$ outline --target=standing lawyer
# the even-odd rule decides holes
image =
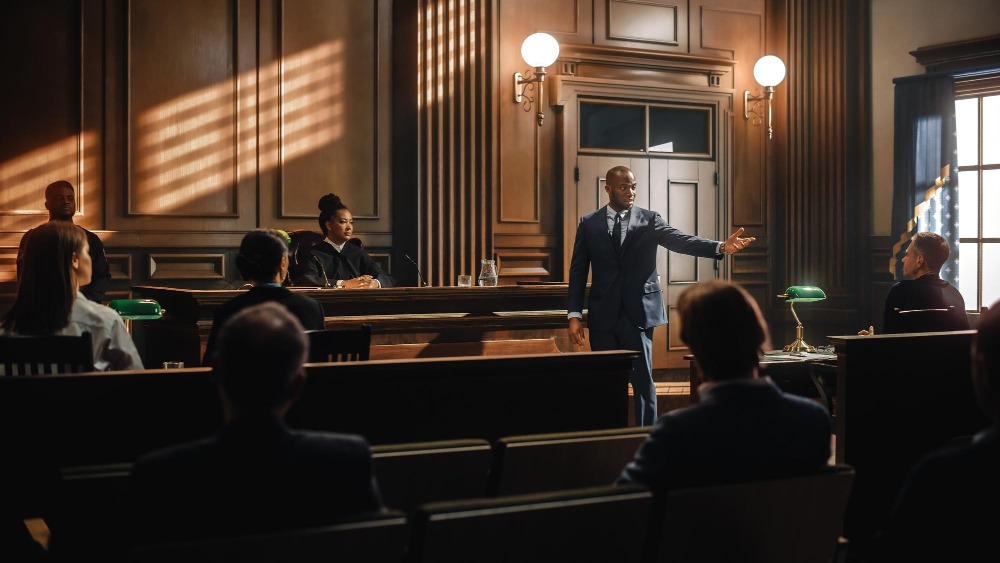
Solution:
[[[657,246],[694,256],[719,259],[724,254],[735,254],[754,241],[754,237],[740,238],[743,228],[738,229],[724,243],[686,234],[670,226],[657,212],[634,207],[636,184],[633,173],[627,167],[617,166],[607,171],[605,189],[609,198],[608,205],[582,218],[577,231],[570,267],[568,303],[569,331],[571,340],[578,346],[584,345],[586,338],[582,323],[583,299],[589,268],[592,272],[587,322],[592,350],[630,349],[644,353],[633,364],[630,379],[634,394],[636,423],[641,426],[654,424],[657,414],[656,395],[651,370],[653,328],[667,323],[656,267]]]

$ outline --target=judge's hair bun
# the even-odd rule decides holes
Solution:
[[[320,211],[326,211],[331,212],[347,208],[342,202],[340,197],[334,194],[330,193],[325,195],[319,200],[318,207]]]

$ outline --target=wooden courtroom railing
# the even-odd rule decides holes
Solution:
[[[854,466],[857,473],[847,520],[847,536],[853,544],[864,544],[881,523],[896,495],[906,473],[921,456],[960,436],[970,436],[988,425],[988,421],[976,404],[970,377],[970,348],[974,331],[862,336],[831,336],[837,355],[836,414],[836,461]]]
[[[323,305],[327,329],[354,328],[366,323],[373,328],[371,358],[378,359],[504,354],[546,353],[555,350],[567,352],[575,351],[568,339],[566,313],[567,286],[563,284],[478,287],[394,288],[362,290],[296,289],[319,301]],[[148,286],[134,286],[135,296],[156,299],[166,311],[162,319],[137,325],[135,335],[147,366],[156,367],[164,361],[183,360],[188,367],[199,366],[204,346],[211,329],[214,313],[219,305],[240,294],[241,290],[194,290]],[[512,341],[511,347],[490,343]]]
[[[495,439],[509,435],[624,427],[627,423],[627,380],[635,352],[617,351],[568,354],[375,361],[332,364],[307,364],[308,380],[301,400],[288,412],[287,421],[294,428],[360,433],[376,444],[467,438]],[[152,449],[208,436],[219,429],[222,421],[218,398],[207,368],[0,378],[0,438],[9,468],[22,476],[51,476],[58,467],[127,462]]]

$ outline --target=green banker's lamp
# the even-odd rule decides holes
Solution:
[[[804,341],[803,336],[804,331],[803,326],[794,309],[795,302],[810,302],[824,300],[826,297],[825,293],[820,288],[812,286],[791,286],[787,288],[785,293],[777,296],[783,299],[790,304],[791,311],[797,323],[795,341],[782,349],[786,352],[815,352],[815,348]]]
[[[150,299],[117,299],[109,302],[108,307],[118,312],[125,322],[127,330],[131,335],[131,320],[153,320],[160,319],[165,311],[162,309],[157,301]]]

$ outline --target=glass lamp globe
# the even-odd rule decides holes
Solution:
[[[756,80],[761,86],[768,87],[772,87],[777,85],[785,78],[785,66],[779,57],[768,55],[759,59],[756,63],[753,69],[753,73]]]
[[[558,57],[559,53],[559,45],[555,38],[546,33],[534,33],[526,38],[523,42],[521,48],[521,53],[524,60],[530,67],[547,67],[553,64]]]

